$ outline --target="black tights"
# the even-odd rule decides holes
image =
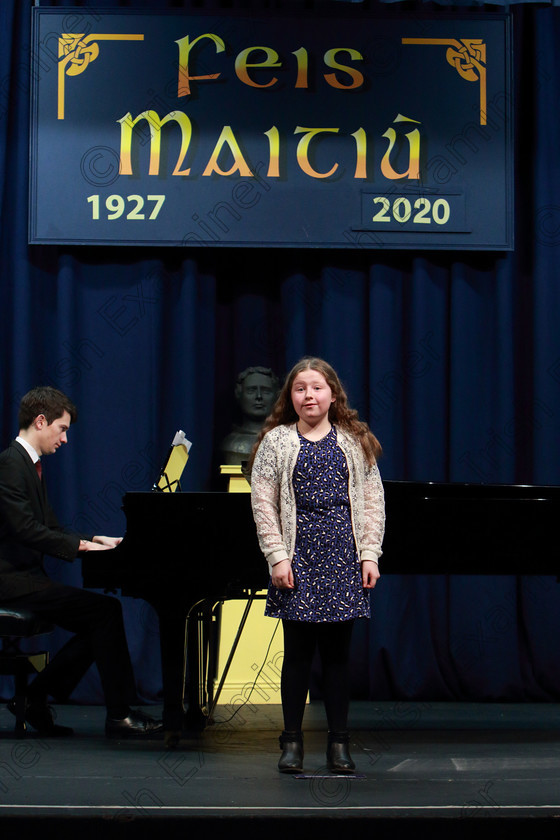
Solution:
[[[313,657],[317,646],[321,657],[323,693],[329,731],[343,731],[347,729],[349,698],[349,674],[348,663],[353,621],[315,623],[283,620],[284,642],[284,656],[281,681],[281,691],[285,731],[301,731]]]

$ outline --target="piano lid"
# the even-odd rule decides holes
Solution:
[[[386,511],[386,530],[380,567],[383,573],[526,574],[559,574],[560,564],[556,552],[550,549],[560,511],[560,486],[548,486],[385,481]]]

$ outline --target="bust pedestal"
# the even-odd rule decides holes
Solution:
[[[228,492],[250,492],[250,485],[243,474],[241,465],[234,464],[232,465],[220,465],[220,471],[222,475],[229,476]]]

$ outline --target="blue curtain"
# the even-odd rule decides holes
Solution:
[[[184,490],[221,489],[218,448],[235,417],[233,390],[236,374],[249,365],[269,365],[281,376],[303,353],[324,356],[338,369],[353,403],[379,436],[385,450],[380,466],[384,479],[479,483],[558,484],[560,452],[560,286],[558,279],[560,235],[560,170],[558,163],[560,77],[559,66],[560,10],[543,5],[514,5],[516,176],[516,251],[506,254],[299,250],[36,247],[27,246],[30,0],[4,0],[0,5],[0,319],[0,418],[3,443],[14,437],[19,397],[36,384],[52,384],[70,394],[80,408],[79,422],[70,430],[70,444],[45,464],[51,499],[63,523],[85,531],[118,534],[126,528],[120,502],[124,491],[150,488],[174,432],[181,427],[194,443],[184,481]],[[376,699],[553,700],[560,694],[560,589],[554,577],[530,576],[532,557],[527,557],[527,576],[383,576],[373,598],[373,619],[358,625],[353,646],[353,697]],[[142,699],[156,702],[160,688],[157,629],[152,609],[142,602],[123,598],[128,636]],[[94,669],[73,696],[76,702],[102,702],[97,675]],[[81,583],[80,562],[69,565],[49,560],[51,575],[77,585]],[[235,541],[224,548],[216,576],[227,575],[226,559],[236,551]],[[152,3],[106,1],[105,6],[150,7]],[[54,636],[55,649],[65,634]]]

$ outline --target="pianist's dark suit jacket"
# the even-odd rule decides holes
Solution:
[[[38,477],[35,466],[27,452],[17,441],[13,441],[7,449],[0,453],[0,601],[8,601],[49,586],[49,579],[43,568],[43,555],[47,554],[69,561],[76,559],[81,536],[67,531],[60,526],[48,501],[44,485]]]

